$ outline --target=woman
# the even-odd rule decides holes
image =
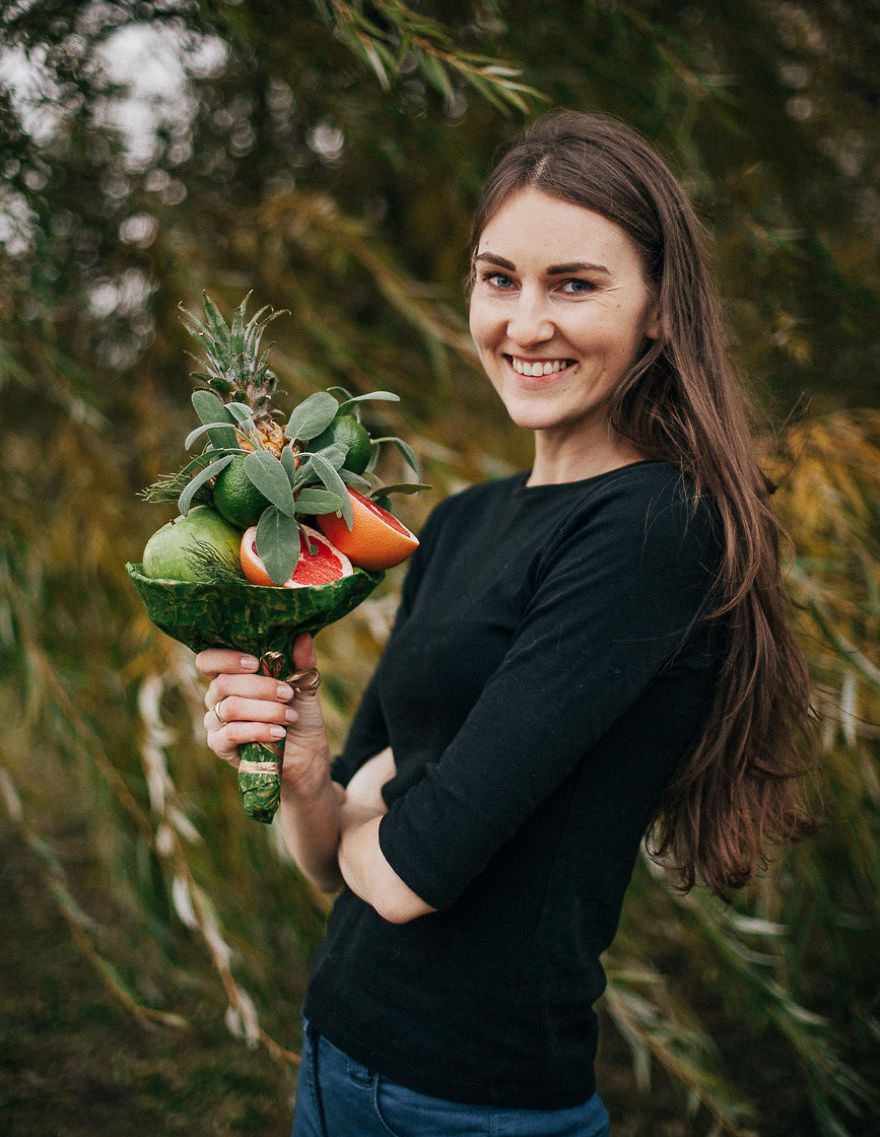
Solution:
[[[747,885],[770,845],[810,830],[798,735],[811,739],[808,668],[790,633],[779,565],[779,525],[753,451],[746,398],[725,355],[716,296],[707,272],[700,224],[676,179],[641,137],[610,116],[556,111],[537,122],[508,149],[488,179],[474,219],[468,292],[471,332],[483,367],[514,423],[535,433],[532,469],[471,487],[438,504],[423,527],[388,644],[332,768],[318,700],[279,688],[229,651],[203,651],[196,663],[213,680],[206,693],[208,742],[218,756],[234,764],[236,745],[286,731],[282,826],[300,870],[325,891],[341,890],[315,961],[304,1005],[305,1040],[293,1137],[474,1137],[485,1134],[585,1137],[608,1133],[608,1116],[592,1077],[598,1030],[592,1006],[606,985],[599,957],[614,937],[624,893],[645,832],[686,891],[700,878],[716,892]],[[316,665],[311,637],[301,636],[293,653],[297,668]]]

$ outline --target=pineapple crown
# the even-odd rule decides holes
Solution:
[[[278,382],[277,376],[267,364],[271,346],[260,352],[260,343],[265,327],[280,315],[289,314],[288,309],[274,310],[268,305],[259,310],[245,323],[246,306],[253,292],[249,291],[235,311],[229,325],[206,292],[201,293],[205,319],[201,321],[180,304],[181,321],[187,329],[201,344],[204,354],[202,358],[190,355],[206,370],[191,372],[191,378],[201,381],[228,401],[240,401],[251,407],[257,417],[271,414],[271,399]]]

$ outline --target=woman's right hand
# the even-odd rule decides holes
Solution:
[[[285,781],[313,783],[317,769],[318,780],[326,779],[329,753],[326,731],[318,695],[296,693],[280,680],[256,673],[254,667],[243,666],[244,657],[237,651],[226,649],[208,649],[196,655],[196,669],[212,679],[203,698],[207,709],[204,719],[208,747],[220,758],[236,768],[239,764],[238,747],[245,743],[260,742],[275,746],[285,738],[283,774]],[[295,668],[302,669],[316,666],[312,635],[305,633],[296,638],[292,655]]]

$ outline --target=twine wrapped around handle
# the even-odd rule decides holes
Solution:
[[[253,819],[267,824],[271,823],[280,804],[281,774],[285,739],[271,745],[259,742],[243,744],[239,750],[241,759],[238,771],[238,782],[245,814]],[[259,674],[267,675],[291,686],[297,694],[316,697],[321,680],[318,668],[299,669],[284,676],[286,662],[284,654],[278,651],[266,651],[260,657]]]

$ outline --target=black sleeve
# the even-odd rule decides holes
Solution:
[[[345,787],[356,772],[366,761],[389,745],[388,730],[379,695],[381,658],[366,687],[356,711],[342,752],[333,757],[330,772],[331,779]],[[407,563],[407,569],[401,591],[401,598],[385,649],[408,618],[413,606],[425,563],[430,553],[430,546],[438,525],[438,515],[444,503],[440,502],[432,511],[419,534],[419,545]]]
[[[707,601],[718,565],[712,516],[704,502],[693,519],[683,483],[671,481],[659,489],[620,481],[573,513],[548,545],[538,567],[535,588],[509,648],[455,737],[436,762],[427,764],[424,777],[384,815],[379,828],[380,847],[389,864],[419,897],[437,909],[449,906],[492,857],[641,694],[686,639],[690,627]]]

